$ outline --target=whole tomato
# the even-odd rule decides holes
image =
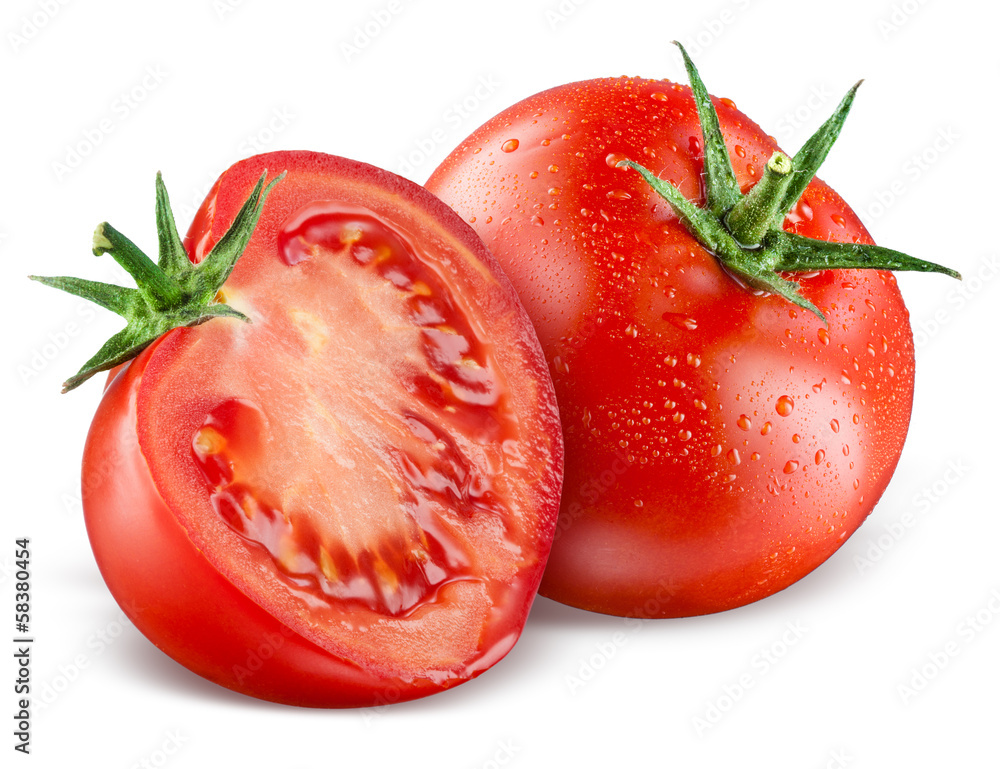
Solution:
[[[913,394],[914,353],[908,315],[892,273],[862,267],[950,271],[876,246],[856,215],[836,192],[812,176],[839,132],[857,86],[793,160],[777,152],[776,142],[726,99],[710,99],[685,52],[692,88],[667,81],[620,77],[567,84],[530,97],[494,117],[463,142],[433,174],[426,185],[473,225],[509,275],[538,332],[555,383],[566,443],[566,476],[556,539],[540,593],[573,606],[616,615],[671,617],[717,612],[763,598],[795,582],[827,559],[868,516],[893,474],[906,436]],[[797,269],[798,286],[781,273]]]

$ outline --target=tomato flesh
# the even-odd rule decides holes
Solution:
[[[169,333],[153,347],[133,381],[139,451],[158,496],[203,558],[239,593],[320,651],[394,685],[401,700],[468,680],[504,656],[518,637],[544,566],[558,503],[561,452],[554,398],[528,321],[490,255],[453,214],[423,190],[370,167],[313,153],[279,153],[242,162],[225,174],[200,213],[188,243],[197,262],[224,230],[249,182],[265,167],[287,167],[290,175],[274,189],[254,237],[223,290],[225,301],[253,322],[223,319]],[[293,682],[287,692],[259,694],[237,680],[219,681],[240,691],[299,704],[365,704],[331,687],[324,697],[302,700]],[[123,534],[95,525],[92,537],[99,562],[114,559]],[[476,294],[488,299],[485,306],[469,302]],[[371,703],[383,687],[371,685]]]

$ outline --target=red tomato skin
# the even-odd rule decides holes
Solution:
[[[225,579],[197,549],[159,495],[140,448],[136,428],[136,399],[143,372],[158,344],[169,338],[168,334],[123,368],[107,388],[91,426],[84,451],[83,501],[87,530],[101,574],[127,617],[146,637],[188,669],[220,685],[264,700],[306,707],[350,707],[397,702],[423,696],[443,689],[428,681],[406,682],[375,678],[348,661],[337,659],[276,619]]]
[[[702,204],[700,131],[689,88],[665,81],[618,78],[568,84],[527,98],[487,122],[456,149],[430,177],[426,186],[473,224],[511,279],[535,324],[556,386],[566,443],[566,472],[558,530],[540,593],[563,603],[607,614],[646,617],[681,617],[721,611],[756,601],[797,581],[826,560],[867,517],[891,478],[905,439],[912,402],[913,346],[908,314],[891,273],[834,270],[801,278],[804,292],[827,316],[829,324],[777,297],[757,295],[736,282],[684,228],[663,200],[634,172],[613,167],[623,157],[635,160],[676,185],[690,199]],[[872,242],[860,220],[832,189],[814,179],[785,227],[802,235],[830,240]],[[715,100],[738,182],[746,192],[778,145],[730,102]],[[780,416],[785,399],[792,403],[791,414]]]

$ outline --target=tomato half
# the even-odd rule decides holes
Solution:
[[[263,170],[288,172],[270,195],[249,245],[223,289],[223,299],[252,322],[223,318],[169,332],[118,373],[107,389],[91,428],[84,456],[84,507],[88,530],[103,577],[128,616],[152,642],[189,669],[219,684],[264,699],[304,706],[377,705],[427,695],[473,678],[507,654],[521,632],[544,567],[558,510],[562,449],[555,397],[532,327],[507,280],[474,232],[436,198],[411,182],[361,163],[316,153],[292,152],[253,157],[224,172],[198,214],[185,243],[192,261],[199,262],[227,228]]]
[[[690,88],[669,81],[619,78],[572,83],[533,96],[507,109],[474,132],[433,174],[426,185],[473,225],[508,273],[537,329],[555,383],[566,439],[566,479],[557,537],[541,589],[542,594],[571,605],[616,615],[671,617],[717,612],[760,599],[795,582],[829,557],[871,512],[893,474],[906,436],[912,402],[914,359],[908,316],[893,275],[882,271],[836,270],[797,275],[804,296],[825,314],[827,322],[775,295],[748,289],[690,234],[664,199],[622,161],[630,159],[677,186],[688,200],[704,206],[702,134]],[[872,243],[860,220],[832,189],[815,178],[784,222],[785,231],[828,241]],[[736,179],[744,193],[759,180],[777,143],[726,99],[713,99]]]

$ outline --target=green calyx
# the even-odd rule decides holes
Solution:
[[[700,207],[685,198],[676,187],[633,161],[623,160],[617,166],[634,168],[671,206],[693,236],[729,270],[752,287],[779,295],[826,320],[820,310],[802,294],[800,285],[778,273],[857,268],[937,272],[961,279],[957,271],[886,248],[859,243],[837,243],[804,237],[785,232],[782,226],[787,213],[795,206],[838,137],[861,81],[850,89],[833,114],[792,158],[778,151],[769,160],[760,181],[744,195],[739,189],[714,105],[690,57],[680,43],[675,43],[680,48],[691,84],[703,136],[705,207]]]
[[[155,263],[130,240],[106,222],[99,225],[94,233],[93,254],[97,256],[108,253],[134,278],[137,288],[132,288],[71,277],[29,277],[34,280],[91,301],[123,317],[127,324],[123,330],[111,337],[83,367],[62,385],[65,394],[99,372],[111,369],[133,358],[162,335],[175,328],[199,325],[215,317],[228,317],[250,322],[246,316],[217,299],[217,295],[245,249],[258,222],[266,197],[275,184],[284,177],[284,172],[266,185],[266,170],[226,232],[202,261],[196,265],[189,260],[176,226],[165,186],[159,173],[156,178],[156,217],[159,242],[159,258]]]

